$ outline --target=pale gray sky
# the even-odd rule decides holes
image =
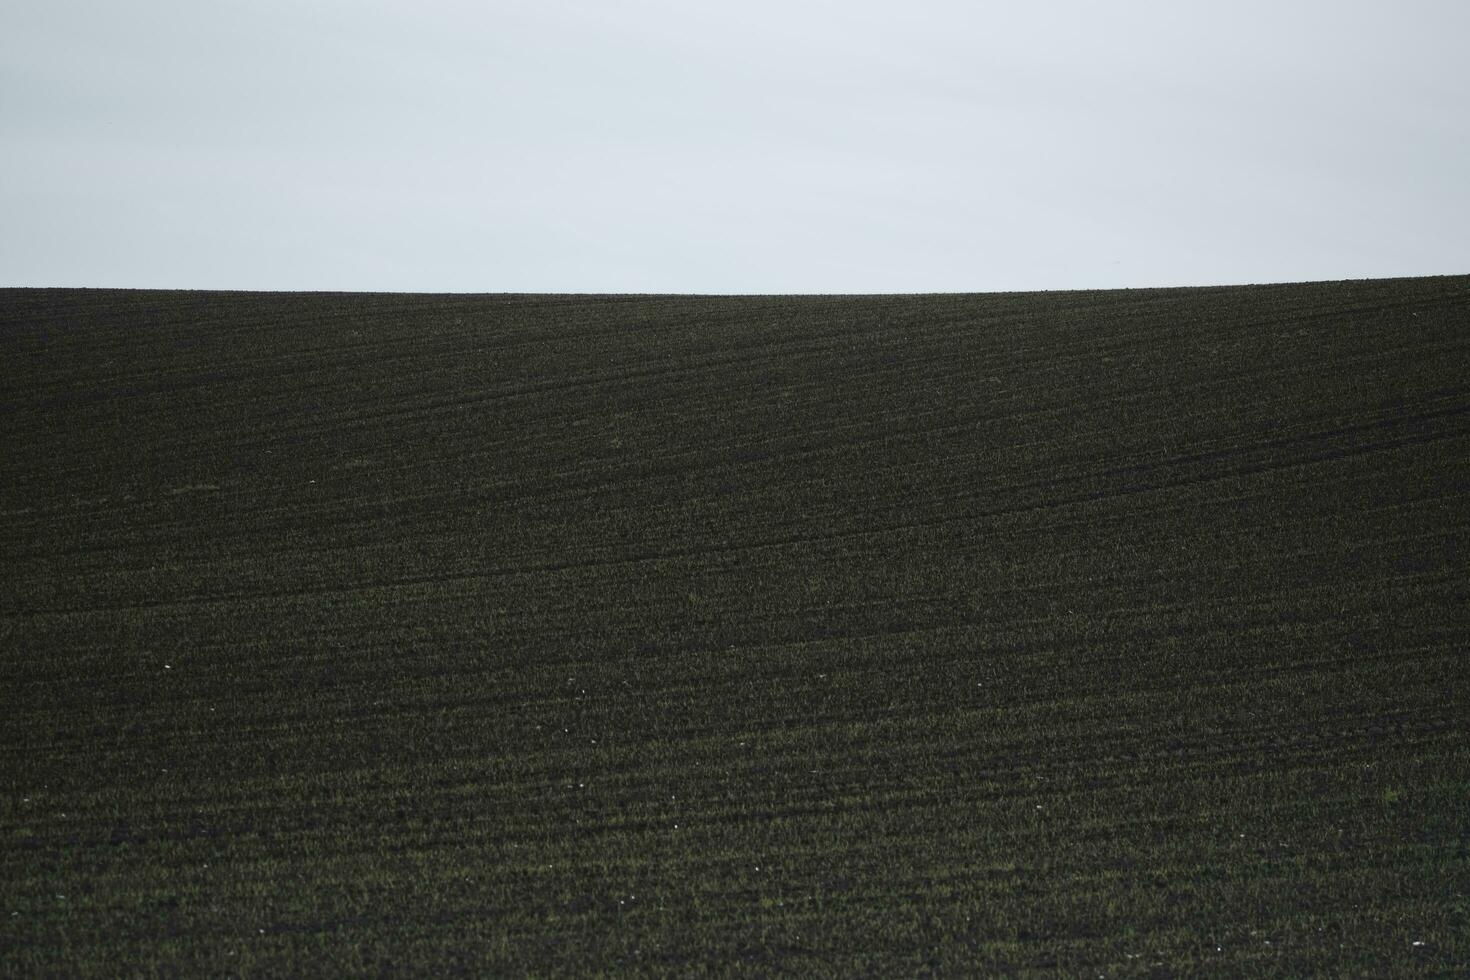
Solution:
[[[1470,272],[1470,4],[1462,0],[1166,0],[951,2],[947,0],[487,0],[8,0],[0,11],[0,285],[483,291],[836,292],[958,291],[1261,282]]]

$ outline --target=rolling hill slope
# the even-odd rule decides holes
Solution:
[[[1470,277],[1273,286],[1032,294],[832,297],[468,296],[0,290],[0,778],[0,973],[612,972],[893,974],[1028,971],[1073,976],[1197,972],[1432,974],[1470,970],[1470,551]]]

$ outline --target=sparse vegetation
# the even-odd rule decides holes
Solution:
[[[1108,974],[1445,975],[1470,971],[1470,689],[1466,676],[1470,437],[1470,277],[1233,288],[913,297],[443,296],[0,290],[0,651],[0,972],[7,976],[316,973]]]

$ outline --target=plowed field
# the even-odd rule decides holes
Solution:
[[[1470,965],[1470,277],[1274,286],[996,295],[752,297],[279,294],[0,290],[0,973],[10,976],[384,973],[967,974],[1454,974]]]

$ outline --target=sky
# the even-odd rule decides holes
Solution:
[[[861,293],[1106,288],[1342,279],[1470,273],[1470,4],[1461,0],[1055,0],[889,0],[465,0],[7,0],[0,12],[0,285],[497,292]]]

